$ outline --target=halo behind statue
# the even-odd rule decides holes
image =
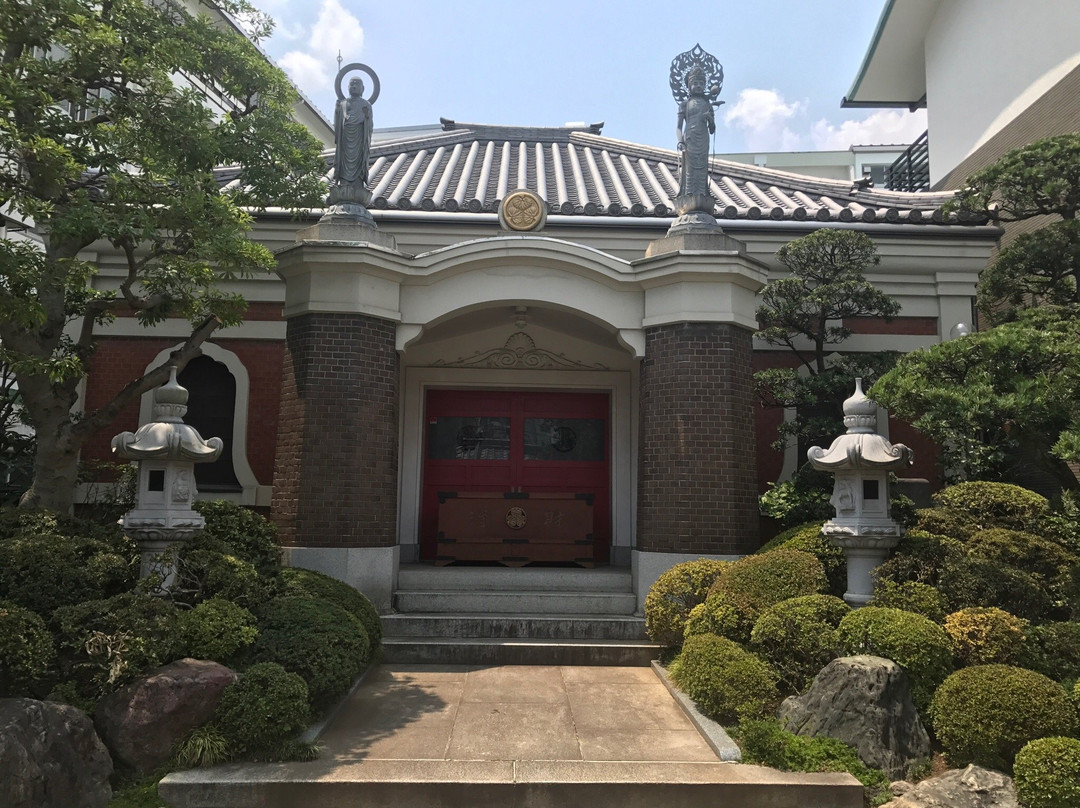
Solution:
[[[714,99],[718,96],[723,84],[723,68],[715,57],[703,50],[700,44],[696,44],[693,49],[680,54],[673,59],[670,70],[669,83],[675,101],[680,104],[688,98],[687,78],[691,70],[695,67],[700,67],[705,73],[705,84],[707,94]]]
[[[340,69],[335,79],[335,91],[338,99],[341,100],[345,98],[341,85],[343,77],[347,74],[353,71],[359,71],[365,73],[370,77],[372,87],[370,96],[366,99],[370,104],[374,104],[378,97],[380,92],[380,82],[376,73],[367,65],[360,63],[350,63]]]

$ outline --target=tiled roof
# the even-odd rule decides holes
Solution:
[[[598,135],[601,124],[580,127],[536,128],[462,124],[443,120],[444,132],[374,144],[371,149],[369,179],[370,209],[458,212],[496,212],[501,199],[518,188],[529,188],[547,201],[552,214],[605,217],[674,217],[672,198],[677,194],[679,157],[677,151],[639,145]],[[710,183],[718,219],[907,223],[980,223],[984,220],[943,215],[940,208],[954,193],[906,193],[859,188],[851,182],[823,179],[712,158]]]

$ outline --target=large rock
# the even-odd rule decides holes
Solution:
[[[105,808],[113,795],[108,781],[114,767],[108,751],[95,732],[92,721],[86,713],[69,705],[25,699],[0,699],[0,804],[6,808]]]
[[[236,674],[228,668],[215,662],[190,659],[183,659],[168,664],[114,692],[100,702],[95,711],[98,731],[117,760],[140,773],[149,773],[168,761],[173,745],[187,733],[210,720],[225,688],[236,680]]]
[[[903,778],[911,768],[931,755],[930,741],[915,709],[905,673],[895,662],[880,657],[856,656],[836,659],[823,668],[805,694],[785,700],[780,709],[779,717],[787,722],[786,729],[799,735],[832,737],[851,745],[866,765],[884,770],[891,779]]]
[[[965,769],[948,771],[939,776],[922,781],[898,798],[886,804],[881,808],[1019,808],[1012,778],[998,772],[971,765]]]

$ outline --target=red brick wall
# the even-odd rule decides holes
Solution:
[[[274,470],[274,436],[277,430],[281,377],[284,345],[278,340],[220,339],[212,341],[218,346],[235,354],[248,372],[250,384],[248,412],[247,458],[257,481],[265,486],[272,482]],[[101,340],[91,360],[85,399],[87,412],[103,407],[127,383],[142,376],[148,366],[161,351],[175,347],[181,340],[150,337],[109,337]],[[113,436],[123,431],[133,431],[138,427],[139,403],[136,399],[110,425],[95,435],[84,447],[82,454],[83,459],[111,461],[110,443]]]
[[[646,329],[646,354],[641,369],[638,511],[638,549],[651,552],[750,553],[759,545],[750,332],[728,324],[684,323]]]
[[[934,317],[897,317],[888,322],[883,318],[869,317],[852,317],[843,319],[843,325],[848,328],[855,334],[921,335],[928,336],[938,335],[938,319]]]
[[[391,322],[363,315],[309,314],[289,319],[282,382],[272,516],[280,525],[283,543],[296,546],[367,547],[393,546],[397,541],[398,393],[398,359],[395,348],[395,326]]]

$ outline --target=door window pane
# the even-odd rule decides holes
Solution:
[[[473,417],[441,416],[429,419],[427,457],[433,459],[509,460],[510,419],[506,417],[495,417],[477,416]]]
[[[582,461],[603,462],[606,457],[606,419],[544,418],[525,418],[524,423],[524,459],[546,461]]]

